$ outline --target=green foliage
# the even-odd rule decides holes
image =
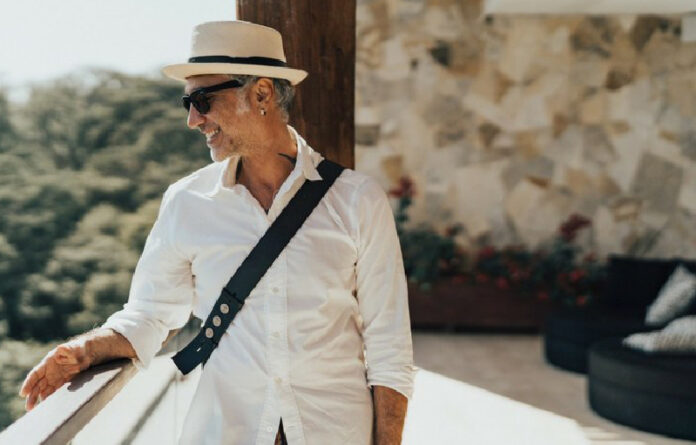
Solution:
[[[402,178],[398,187],[390,191],[390,195],[399,199],[395,215],[395,221],[404,263],[405,273],[410,281],[419,283],[420,287],[427,290],[433,282],[445,276],[450,276],[460,270],[464,263],[461,251],[457,248],[454,238],[460,229],[456,226],[449,229],[446,234],[441,234],[426,226],[411,228],[407,227],[408,219],[408,209],[411,205],[414,191],[412,182],[407,178]]]
[[[489,245],[468,253],[454,241],[461,228],[453,225],[442,234],[426,226],[408,227],[408,211],[415,191],[410,179],[404,176],[396,188],[388,193],[399,200],[395,213],[395,221],[403,255],[405,271],[409,281],[417,283],[423,290],[428,290],[434,282],[447,278],[459,283],[472,281],[481,285],[492,284],[503,290],[513,288],[535,294],[540,299],[551,299],[568,306],[584,306],[596,300],[606,277],[606,266],[591,255],[580,258],[581,250],[574,242],[579,231],[590,225],[590,221],[580,215],[574,214],[561,224],[556,236],[539,249],[531,251],[522,246],[509,246],[499,249]]]
[[[44,355],[57,345],[56,342],[44,344],[33,342],[25,342],[6,340],[0,342],[0,431],[25,413],[24,399],[19,397],[18,393],[25,376],[32,367],[41,360]]]
[[[126,301],[132,272],[157,212],[162,194],[170,183],[210,162],[208,151],[200,135],[186,128],[186,114],[179,104],[183,86],[172,82],[97,70],[80,77],[67,77],[33,88],[25,105],[9,103],[0,90],[0,280],[1,312],[0,335],[18,339],[32,338],[49,341],[76,334],[101,322]]]

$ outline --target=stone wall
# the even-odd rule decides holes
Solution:
[[[457,222],[466,229],[459,240],[465,245],[525,243],[533,248],[553,235],[561,221],[578,212],[594,221],[591,231],[583,239],[584,247],[603,255],[618,253],[663,257],[679,256],[696,257],[696,43],[681,43],[679,17],[616,16],[608,17],[557,16],[551,17],[507,16],[481,17],[478,0],[359,0],[357,9],[356,168],[378,178],[387,190],[404,174],[413,178],[417,194],[411,214],[414,223],[426,222],[440,229]]]

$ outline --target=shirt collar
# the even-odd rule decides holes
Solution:
[[[311,148],[292,126],[288,125],[287,127],[297,144],[297,159],[294,167],[289,176],[297,176],[301,173],[309,181],[323,180],[316,167],[324,159],[322,155]],[[220,162],[221,166],[218,177],[210,191],[205,195],[212,197],[218,194],[224,189],[233,189],[236,184],[236,174],[232,179],[232,186],[228,187],[224,186],[224,179],[227,172],[236,172],[240,157],[236,154]]]

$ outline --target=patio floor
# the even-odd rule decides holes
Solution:
[[[413,336],[415,363],[420,369],[416,376],[414,395],[409,407],[403,438],[403,445],[460,444],[489,445],[672,445],[693,443],[642,432],[616,424],[595,415],[588,406],[586,395],[586,380],[584,376],[556,369],[545,363],[542,354],[542,338],[537,335],[460,333],[456,334],[415,332]],[[73,440],[74,445],[98,443],[109,444],[125,444],[175,443],[200,374],[196,371],[183,378],[176,378],[177,373],[170,358],[163,356],[156,359],[147,371],[139,373]]]
[[[547,364],[543,358],[542,336],[536,335],[509,335],[466,333],[447,334],[418,332],[413,334],[414,350],[414,360],[417,366],[478,388],[576,421],[590,444],[615,445],[666,445],[689,444],[694,442],[674,439],[643,432],[619,425],[598,416],[590,409],[586,395],[586,376],[561,370]],[[514,424],[501,422],[501,429]]]

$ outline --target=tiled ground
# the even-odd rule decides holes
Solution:
[[[610,422],[594,414],[589,407],[586,396],[586,380],[584,376],[560,370],[545,363],[542,354],[542,338],[537,335],[446,334],[418,332],[413,334],[414,348],[414,358],[417,366],[515,400],[577,421],[592,444],[619,445],[673,445],[693,443],[686,441],[673,439],[642,432]]]

